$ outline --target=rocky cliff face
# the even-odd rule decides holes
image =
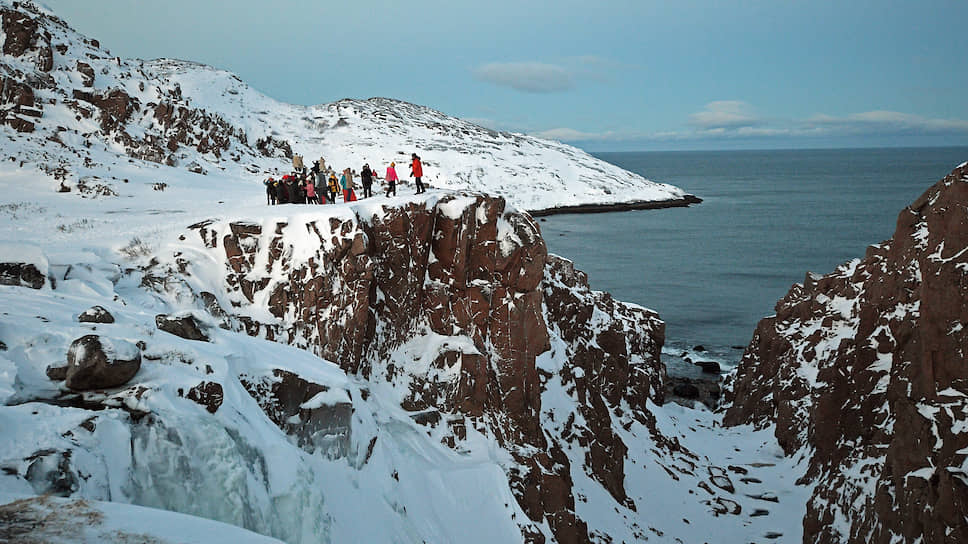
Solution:
[[[869,248],[866,256],[823,276],[810,275],[777,303],[775,316],[762,320],[744,356],[727,397],[726,424],[776,424],[776,436],[788,455],[798,451],[810,457],[806,479],[816,485],[804,519],[804,542],[831,543],[968,542],[968,421],[968,217],[968,166],[961,165],[900,213],[893,239]]]
[[[626,405],[633,417],[654,427],[645,402],[662,402],[665,373],[659,360],[663,326],[654,312],[614,301],[606,294],[591,292],[583,274],[574,270],[569,261],[548,255],[536,224],[526,215],[506,209],[503,199],[473,194],[458,194],[370,214],[344,209],[342,215],[275,223],[205,222],[193,226],[198,245],[184,248],[175,259],[183,268],[154,274],[183,274],[189,279],[207,274],[187,256],[200,251],[223,263],[223,294],[210,302],[224,318],[223,325],[309,350],[384,389],[418,420],[443,431],[442,441],[458,449],[469,428],[496,438],[515,460],[506,473],[518,502],[531,521],[519,523],[528,540],[543,540],[538,525],[547,522],[559,542],[580,542],[589,539],[584,522],[576,516],[569,459],[562,450],[562,443],[579,442],[589,450],[581,468],[602,484],[619,504],[627,505],[623,467],[627,449],[613,429],[613,410]],[[577,427],[571,421],[556,434],[545,432],[541,420],[543,384],[554,377],[574,385],[587,426]],[[566,345],[567,366],[560,377],[539,370],[535,358],[551,349],[551,338]]]

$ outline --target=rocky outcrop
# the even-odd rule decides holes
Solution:
[[[505,200],[476,194],[453,194],[436,201],[411,202],[365,218],[351,211],[301,223],[204,222],[194,225],[200,246],[225,261],[225,289],[235,315],[224,317],[224,327],[238,326],[250,334],[295,345],[335,362],[349,373],[374,381],[388,381],[401,393],[400,403],[419,423],[444,429],[444,443],[459,444],[470,427],[497,438],[515,461],[507,474],[512,491],[530,520],[518,521],[525,539],[542,541],[539,525],[546,522],[559,542],[587,542],[587,528],[575,512],[571,462],[561,446],[569,442],[588,449],[581,469],[602,484],[620,504],[634,508],[624,489],[624,460],[628,449],[614,430],[616,411],[630,410],[639,421],[652,425],[646,402],[663,402],[665,373],[659,357],[664,327],[654,312],[615,301],[588,288],[587,279],[564,259],[549,257],[536,223],[527,215],[505,209]],[[279,370],[273,379],[244,379],[247,389],[276,424],[306,445],[305,432],[313,432],[312,398],[326,391]],[[547,376],[540,371],[535,360],[550,349],[551,332],[568,344],[568,369],[561,376],[576,388],[586,426],[569,425],[550,435],[541,425],[541,402]],[[275,320],[253,319],[265,307]],[[288,428],[298,415],[302,431]],[[211,297],[200,297],[200,304],[210,305]],[[323,421],[339,417],[323,413]]]
[[[0,123],[7,125],[20,132],[33,132],[35,127],[33,119],[42,115],[42,110],[36,107],[34,91],[30,86],[13,78],[0,78]]]
[[[116,339],[111,340],[95,335],[86,335],[74,341],[68,350],[67,357],[66,385],[71,389],[79,391],[117,387],[126,383],[134,377],[141,365],[141,354],[138,347],[125,341]]]
[[[271,376],[255,377],[243,376],[239,379],[247,392],[255,399],[271,421],[288,434],[295,437],[298,446],[311,453],[319,451],[331,458],[346,457],[351,441],[351,431],[352,403],[346,391],[336,390],[308,381],[289,371],[276,369]]]
[[[562,379],[573,386],[577,395],[580,414],[586,422],[585,426],[566,424],[560,431],[565,442],[575,442],[586,448],[585,465],[587,472],[600,482],[618,502],[632,506],[624,490],[624,464],[627,448],[614,429],[613,413],[624,405],[629,407],[634,417],[656,433],[646,402],[663,403],[665,392],[665,369],[659,358],[664,338],[664,324],[654,312],[640,307],[617,302],[607,293],[593,291],[589,288],[587,275],[575,269],[572,262],[553,255],[549,257],[543,288],[548,322],[566,343],[569,365]]]
[[[865,257],[845,264],[828,276],[809,275],[776,304],[776,315],[760,322],[727,394],[726,424],[776,424],[776,436],[787,453],[803,451],[811,456],[806,480],[816,483],[804,520],[804,543],[968,542],[968,522],[963,515],[968,507],[968,346],[968,206],[968,165],[961,165],[900,213],[893,239],[869,248]]]
[[[156,326],[161,330],[188,340],[205,341],[209,340],[208,336],[204,333],[195,318],[191,315],[173,316],[161,314],[155,317]]]
[[[33,62],[40,71],[49,72],[53,67],[53,55],[50,42],[51,36],[49,32],[41,26],[38,20],[21,11],[14,9],[1,9],[0,14],[4,36],[2,51],[4,55],[10,55],[16,57],[24,57]]]
[[[24,286],[36,289],[42,288],[46,283],[47,279],[43,272],[33,263],[11,262],[0,262],[0,285]]]
[[[101,306],[97,305],[90,308],[79,314],[78,321],[84,323],[94,323],[107,324],[114,323],[115,320],[112,314],[107,310]]]

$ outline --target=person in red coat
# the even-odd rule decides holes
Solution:
[[[425,192],[424,186],[422,183],[422,178],[423,174],[422,169],[422,165],[419,158],[416,153],[412,153],[411,174],[415,181],[416,189],[416,195]]]

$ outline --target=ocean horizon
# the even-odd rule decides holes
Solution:
[[[705,350],[704,357],[718,360],[727,367],[736,365],[760,318],[772,315],[774,303],[809,272],[827,274],[840,264],[863,256],[867,247],[892,237],[898,213],[957,166],[968,159],[968,146],[914,147],[688,151],[596,152],[595,156],[656,181],[673,184],[704,200],[690,207],[597,214],[592,222],[587,216],[563,214],[540,219],[540,224],[550,251],[573,260],[578,268],[588,273],[592,288],[610,292],[617,298],[656,310],[666,323],[666,358],[674,363],[675,356],[701,345]]]

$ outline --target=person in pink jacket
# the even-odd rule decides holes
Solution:
[[[399,179],[395,170],[395,163],[392,161],[390,165],[387,169],[385,179],[387,183],[386,193],[386,197],[390,197],[391,191],[395,197],[396,193],[395,185],[398,180]]]
[[[305,188],[307,199],[307,203],[314,204],[319,204],[319,201],[316,195],[315,191],[315,187],[313,181],[309,176],[305,180]]]

